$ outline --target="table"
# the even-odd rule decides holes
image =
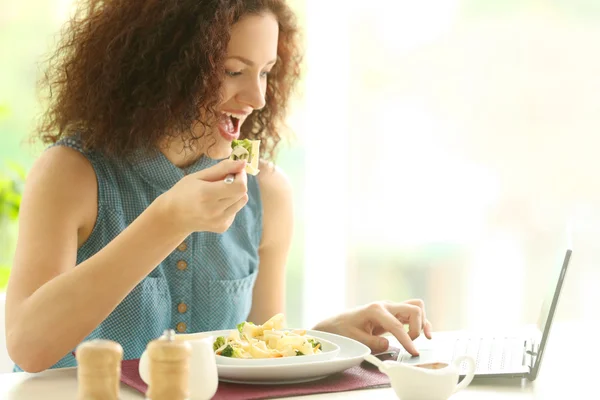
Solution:
[[[454,395],[451,400],[476,400],[517,399],[521,400],[567,398],[574,395],[575,388],[580,393],[588,388],[592,393],[584,398],[598,398],[596,382],[598,371],[596,360],[600,360],[600,346],[594,339],[600,325],[580,322],[560,323],[553,328],[539,376],[534,382],[508,379],[477,379],[466,389]],[[76,399],[77,387],[76,368],[45,371],[37,374],[19,373],[0,374],[0,400],[63,400]],[[391,387],[382,389],[371,389],[340,393],[293,397],[294,400],[336,400],[340,399],[351,400],[364,400],[371,399],[392,400],[397,399]],[[122,384],[121,400],[141,400],[145,397],[138,392]]]

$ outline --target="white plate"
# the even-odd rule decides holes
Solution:
[[[370,349],[361,343],[343,336],[317,331],[307,330],[307,335],[318,337],[336,344],[340,347],[340,351],[336,357],[330,360],[298,363],[285,365],[251,365],[245,366],[217,364],[219,380],[227,382],[250,384],[288,384],[315,381],[358,365],[364,360],[364,356],[370,353]],[[226,334],[227,330],[223,331],[204,332],[203,334],[215,337]]]
[[[247,366],[251,365],[256,366],[261,365],[266,366],[296,364],[300,364],[310,362],[323,361],[335,358],[340,353],[340,348],[337,344],[325,339],[318,331],[318,335],[311,335],[307,332],[306,336],[317,339],[322,344],[322,352],[318,354],[292,357],[270,358],[263,359],[259,358],[255,359],[248,359],[225,357],[216,354],[216,361],[218,365]],[[225,330],[220,333],[213,332],[213,341],[219,336],[223,336],[227,337],[231,331],[229,330]],[[283,329],[287,331],[291,329]]]

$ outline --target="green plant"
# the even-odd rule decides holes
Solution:
[[[8,172],[0,172],[0,219],[7,219],[11,221],[16,221],[18,217],[25,177],[25,169],[16,163],[8,163]]]
[[[16,163],[8,163],[6,171],[0,171],[0,237],[7,238],[2,240],[2,252],[7,252],[12,253],[12,246],[8,239],[15,225],[18,218],[25,178],[25,169]],[[0,290],[3,290],[7,284],[10,271],[10,266],[2,264],[6,257],[4,254],[0,254],[0,285]]]

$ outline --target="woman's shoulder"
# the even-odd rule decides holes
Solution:
[[[22,206],[23,213],[28,215],[31,223],[38,224],[50,221],[79,230],[86,229],[92,224],[96,216],[97,187],[95,173],[89,161],[79,152],[71,148],[60,146],[55,146],[47,149],[38,157],[27,174]]]
[[[90,161],[83,153],[73,148],[65,146],[52,146],[43,151],[33,164],[28,174],[28,179],[32,185],[37,185],[46,186],[67,192],[73,192],[96,185],[96,179],[94,170]]]
[[[288,176],[280,167],[271,162],[261,160],[259,163],[259,174],[257,175],[257,179],[263,201],[289,199],[291,199],[292,193],[292,186]]]
[[[279,167],[272,163],[261,162],[260,167],[260,171],[257,177],[261,193],[263,214],[263,227],[262,244],[263,248],[267,247],[271,244],[285,243],[290,241],[293,222],[293,195],[291,182],[285,172]]]

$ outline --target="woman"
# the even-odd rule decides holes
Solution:
[[[262,160],[258,176],[246,175],[244,162],[228,160],[234,138],[260,139],[263,159],[271,158],[278,142],[285,109],[299,74],[300,57],[293,14],[283,0],[151,0],[103,1],[83,1],[50,63],[45,82],[51,101],[38,130],[40,138],[49,145],[30,171],[22,203],[18,244],[7,294],[6,315],[7,346],[16,370],[35,371],[77,365],[71,351],[82,341],[97,338],[113,339],[123,344],[125,358],[138,358],[148,343],[169,327],[181,333],[232,328],[243,319],[261,323],[284,309],[284,270],[292,235],[291,186],[282,171]],[[423,329],[429,338],[430,330],[421,300],[397,304],[375,303],[335,316],[314,328],[345,335],[366,343],[375,351],[387,349],[387,341],[378,335],[391,331],[411,353],[416,354],[412,341]],[[223,182],[228,175],[234,175],[233,184]],[[410,324],[408,335],[402,324]]]

